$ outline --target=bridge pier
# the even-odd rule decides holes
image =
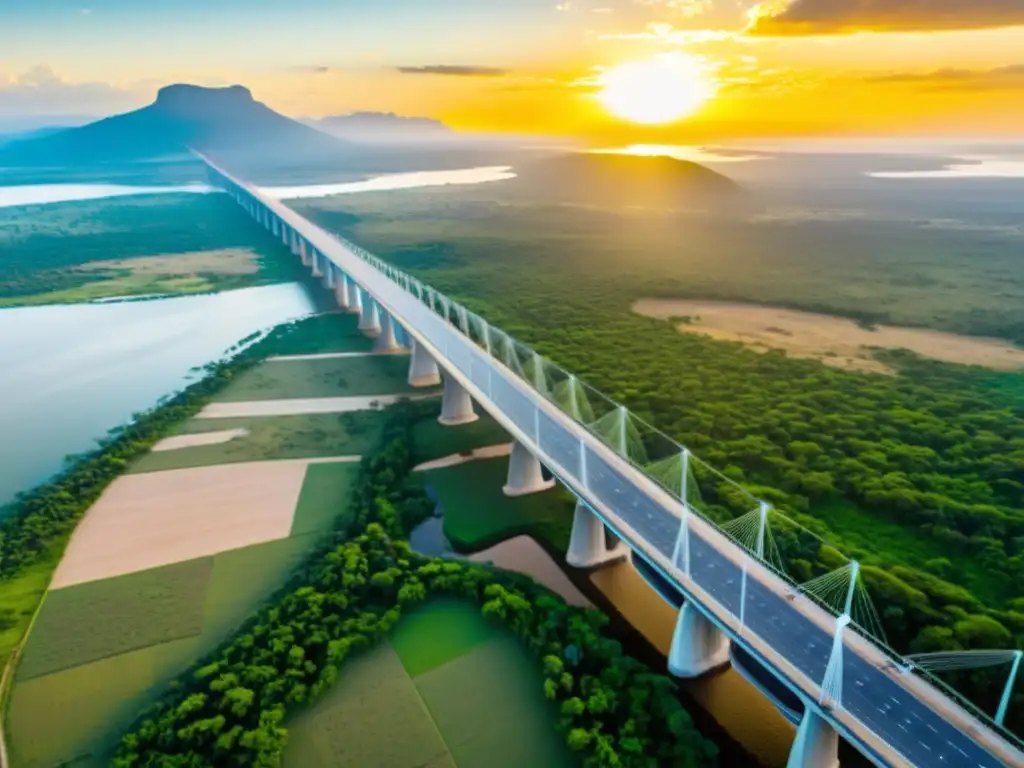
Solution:
[[[296,256],[300,256],[300,244],[304,245],[305,241],[304,238],[300,238],[294,230],[291,230],[289,238],[289,246],[292,254]]]
[[[582,501],[578,501],[575,508],[569,548],[566,557],[566,562],[575,568],[590,569],[629,557],[629,547],[621,541],[610,550],[607,545],[605,526],[598,516]]]
[[[544,480],[541,464],[521,442],[515,440],[510,457],[508,470],[507,481],[502,490],[507,497],[516,497],[544,491],[551,488],[556,484],[554,479]]]
[[[438,367],[430,353],[417,342],[413,341],[408,378],[409,385],[415,387],[423,387],[434,386],[440,383],[441,379]]]
[[[348,287],[349,291],[348,312],[355,314],[360,314],[362,310],[361,299],[361,293],[358,284],[350,278],[348,282]]]
[[[394,325],[394,321],[390,313],[385,310],[380,310],[380,332],[376,339],[373,347],[373,351],[379,353],[384,353],[395,352],[401,348],[396,339]]]
[[[360,318],[357,329],[366,335],[375,338],[380,334],[381,329],[378,310],[376,302],[367,293],[362,304]]]
[[[466,389],[450,375],[445,375],[444,380],[444,388],[441,414],[438,420],[441,424],[448,426],[456,426],[473,422],[479,418],[473,408],[472,398]]]
[[[314,278],[323,278],[323,272],[321,268],[321,263],[322,259],[319,253],[314,247],[310,247],[311,273]]]
[[[728,637],[688,601],[683,604],[678,617],[668,660],[669,672],[679,678],[694,678],[720,667],[728,665],[730,660],[729,651],[730,646]]]
[[[282,243],[287,246],[289,245],[289,229],[283,220],[279,219],[278,222]]]
[[[334,290],[336,302],[341,310],[346,311],[350,310],[349,299],[350,290],[349,288],[350,284],[348,278],[343,272],[339,271],[336,277]]]
[[[324,258],[323,277],[322,286],[328,290],[333,290],[335,284],[336,270],[335,266]]]
[[[311,262],[309,247],[304,240],[300,242],[299,252],[300,259],[303,266],[310,266]]]
[[[811,706],[805,705],[805,711],[787,761],[787,768],[839,768],[838,749],[839,735]]]

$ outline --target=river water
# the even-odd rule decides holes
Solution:
[[[207,295],[115,303],[99,303],[0,309],[0,506],[18,492],[38,485],[60,469],[64,456],[87,450],[110,429],[129,420],[133,414],[149,409],[159,398],[188,384],[191,369],[219,358],[226,349],[254,331],[309,314],[315,307],[309,292],[300,284],[282,284]]]

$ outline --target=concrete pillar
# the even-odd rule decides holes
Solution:
[[[280,233],[280,220],[275,216],[271,216],[271,230],[273,235],[278,236]]]
[[[335,279],[335,284],[334,288],[335,296],[339,308],[347,311],[349,308],[349,282],[345,274],[339,271]]]
[[[300,256],[300,242],[304,243],[305,241],[300,238],[296,232],[293,229],[290,233],[289,244],[292,254],[296,256]]]
[[[540,463],[523,444],[516,440],[511,453],[506,484],[503,487],[503,492],[506,496],[515,497],[539,492],[549,489],[555,485],[554,479],[544,480]]]
[[[438,420],[442,425],[455,426],[473,422],[479,418],[473,408],[472,398],[463,386],[450,375],[445,375],[444,380],[444,388],[441,414]]]
[[[396,351],[400,349],[395,336],[394,327],[394,321],[391,315],[385,310],[380,310],[380,320],[381,330],[374,343],[373,351],[379,353],[387,353]]]
[[[348,311],[354,314],[360,314],[362,310],[360,289],[356,282],[350,278],[348,282],[349,296],[348,307]]]
[[[290,230],[282,219],[280,222],[280,231],[282,242],[285,246],[290,246]]]
[[[787,768],[839,768],[838,749],[839,735],[811,706],[806,706],[804,715],[799,726],[787,763]]]
[[[680,610],[674,633],[668,661],[669,672],[677,677],[688,678],[697,677],[729,663],[729,641],[726,635],[689,602],[685,602]]]
[[[306,246],[310,254],[311,268],[311,273],[314,278],[322,278],[324,266],[323,262],[325,261],[322,255],[313,246]]]
[[[621,541],[611,549],[607,548],[605,527],[599,517],[582,501],[578,501],[575,508],[569,548],[566,557],[566,562],[573,567],[589,569],[629,557],[630,551],[628,546]]]
[[[323,266],[323,287],[329,290],[333,290],[335,283],[336,271],[336,267],[323,256],[324,265]]]
[[[376,303],[368,294],[363,299],[358,329],[368,336],[374,337],[378,336],[381,330],[378,311]]]
[[[409,386],[418,387],[436,386],[441,381],[438,367],[435,361],[428,351],[413,340],[408,379]]]

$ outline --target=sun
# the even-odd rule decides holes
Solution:
[[[713,85],[695,57],[677,53],[660,56],[650,60],[624,63],[607,70],[599,80],[603,87],[597,96],[607,110],[615,116],[640,124],[657,124],[671,122],[693,114],[713,95]]]

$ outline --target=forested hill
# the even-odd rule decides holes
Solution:
[[[263,149],[302,155],[337,156],[345,151],[346,142],[291,119],[254,100],[249,90],[237,85],[224,88],[208,88],[179,84],[161,88],[153,105],[47,136],[14,142],[0,148],[0,165],[70,165],[161,157],[183,153],[190,147],[212,151],[228,149],[257,151]]]
[[[583,152],[559,155],[516,166],[517,178],[513,183],[537,198],[597,204],[666,206],[701,204],[736,203],[747,198],[742,187],[727,177],[700,164],[665,156],[644,156],[624,154]]]

